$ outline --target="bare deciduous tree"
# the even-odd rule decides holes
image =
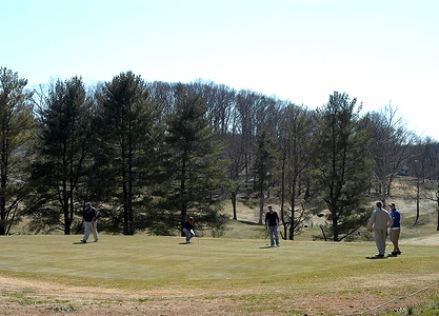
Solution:
[[[416,140],[416,136],[411,132],[407,130],[406,125],[403,119],[397,115],[397,109],[390,105],[386,105],[380,112],[372,112],[368,114],[368,118],[372,127],[373,137],[374,142],[370,153],[375,162],[375,177],[376,185],[375,189],[378,199],[382,200],[384,204],[387,196],[391,195],[391,186],[394,179],[400,173],[402,168],[407,161],[413,154],[411,148],[411,144]]]
[[[280,183],[280,196],[281,208],[280,213],[284,229],[284,236],[288,236],[288,239],[293,240],[295,235],[301,224],[304,218],[303,208],[298,205],[297,200],[302,196],[302,202],[305,197],[305,193],[303,189],[306,171],[310,165],[318,150],[318,146],[315,145],[315,120],[314,113],[304,107],[290,104],[282,110],[281,119],[278,128],[278,140],[280,148],[276,175]],[[289,198],[290,214],[287,214],[285,207],[285,200]],[[300,209],[300,213],[296,215],[296,208]]]

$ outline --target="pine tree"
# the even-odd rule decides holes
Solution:
[[[27,193],[29,187],[25,170],[25,166],[30,162],[30,153],[29,142],[34,137],[35,129],[35,122],[32,114],[33,108],[30,101],[32,94],[24,90],[27,84],[27,80],[19,78],[17,74],[6,68],[0,67],[0,235],[4,235],[8,234],[11,226],[17,223],[21,218],[19,205],[23,200]]]
[[[177,87],[175,110],[168,116],[167,125],[166,144],[171,154],[168,167],[172,176],[170,183],[172,189],[168,197],[166,207],[183,223],[189,213],[198,215],[198,223],[203,221],[214,223],[217,219],[218,214],[217,201],[213,198],[221,189],[221,180],[225,177],[223,160],[220,155],[222,148],[214,133],[211,119],[208,115],[205,101],[198,95],[186,95],[181,85]]]
[[[351,100],[347,94],[335,92],[330,97],[328,103],[322,109],[318,109],[317,114],[319,118],[318,126],[319,150],[316,161],[316,165],[318,169],[319,191],[321,197],[330,213],[328,217],[332,224],[331,228],[327,231],[323,231],[325,239],[332,237],[334,241],[340,241],[350,236],[364,224],[367,212],[364,193],[370,188],[370,177],[373,172],[373,164],[369,157],[370,143],[371,139],[369,129],[365,127],[359,115],[360,108],[355,113],[356,99]]]
[[[255,188],[259,193],[259,219],[258,224],[263,224],[263,219],[265,196],[267,190],[273,177],[273,169],[275,165],[274,145],[274,139],[270,135],[267,130],[268,129],[263,129],[262,131],[256,138],[255,160],[252,167],[255,178]]]
[[[28,199],[28,209],[33,214],[32,227],[35,231],[59,229],[61,223],[64,234],[70,234],[78,206],[81,209],[83,202],[75,194],[79,188],[81,180],[84,176],[85,158],[89,155],[92,142],[91,110],[92,101],[87,96],[85,88],[81,78],[73,77],[63,82],[58,80],[54,86],[49,89],[45,102],[45,106],[40,109],[39,115],[42,123],[37,150],[38,159],[35,160],[32,166],[32,179],[37,192]]]
[[[94,182],[95,194],[99,195],[101,200],[107,198],[115,208],[116,212],[113,216],[113,230],[117,230],[120,221],[122,222],[124,235],[131,235],[135,233],[136,228],[145,228],[139,217],[145,206],[145,202],[148,198],[147,188],[160,178],[161,172],[158,159],[160,152],[160,138],[163,133],[159,123],[159,114],[153,101],[149,99],[149,92],[142,78],[129,71],[114,77],[112,81],[102,85],[96,95],[98,103],[96,125],[98,135],[98,145],[95,151]],[[121,214],[116,213],[121,209]]]

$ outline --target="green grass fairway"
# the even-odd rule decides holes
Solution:
[[[403,297],[398,302],[383,306],[378,312],[390,311],[406,307],[438,303],[439,286],[434,286],[439,280],[439,253],[438,246],[401,243],[402,256],[382,259],[366,259],[377,252],[374,242],[348,243],[293,241],[281,241],[281,248],[269,248],[267,239],[234,239],[194,238],[192,244],[182,244],[185,239],[176,237],[126,236],[112,236],[102,235],[98,243],[79,244],[80,236],[35,236],[23,235],[1,237],[0,278],[6,278],[51,284],[65,288],[98,288],[103,291],[116,290],[129,295],[126,299],[142,304],[145,300],[154,301],[157,293],[174,303],[194,297],[207,303],[217,300],[226,300],[218,308],[226,315],[312,315],[319,312],[323,315],[357,314],[398,297]],[[0,302],[21,302],[17,297],[19,290],[0,287]],[[32,300],[35,289],[29,295],[21,288],[20,299],[35,304]],[[41,304],[53,303],[49,295]],[[421,289],[419,294],[404,298]],[[78,304],[67,300],[66,304]],[[344,305],[337,308],[337,302]],[[175,315],[170,312],[161,315]]]

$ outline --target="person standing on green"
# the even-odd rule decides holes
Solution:
[[[270,238],[271,247],[277,246],[278,248],[280,245],[279,241],[278,226],[280,222],[278,214],[272,208],[272,206],[268,206],[268,211],[266,214],[265,219],[265,223],[267,228],[269,232]]]
[[[381,201],[376,201],[376,209],[372,213],[368,223],[368,227],[369,231],[374,231],[376,244],[378,250],[378,254],[374,257],[383,258],[385,254],[386,243],[387,229],[392,225],[393,221],[388,211],[384,209]]]
[[[84,209],[83,214],[84,236],[80,241],[83,243],[86,243],[90,235],[90,233],[92,233],[94,237],[94,241],[97,242],[99,238],[97,230],[97,210],[92,206],[90,202],[87,202]]]
[[[401,217],[400,212],[396,207],[395,203],[391,202],[390,204],[391,210],[390,214],[392,218],[393,222],[393,223],[390,228],[390,239],[393,244],[394,248],[391,255],[396,256],[402,254],[399,247],[399,240],[401,228],[401,224],[400,223]]]

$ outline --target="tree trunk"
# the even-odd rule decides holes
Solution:
[[[416,205],[416,216],[414,225],[417,225],[419,220],[420,212],[420,182],[418,177],[417,182],[417,188]]]
[[[231,198],[233,213],[233,220],[237,220],[237,194],[234,190],[232,193],[231,191]]]
[[[262,188],[260,191],[260,196],[259,205],[260,209],[259,216],[259,220],[258,224],[262,225],[263,223],[264,204],[264,193]]]
[[[333,221],[332,219],[333,229],[333,241],[334,241],[338,242],[339,240],[338,224],[338,220],[334,215]]]
[[[6,206],[5,208],[4,198],[1,198],[2,201],[0,203],[0,235],[6,235],[6,224],[7,226],[6,219]]]

